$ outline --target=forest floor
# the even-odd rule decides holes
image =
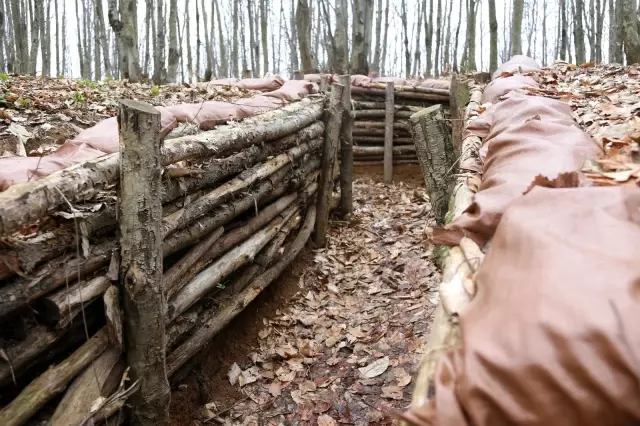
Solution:
[[[198,425],[210,422],[228,425],[264,425],[301,424],[330,426],[338,423],[360,425],[384,425],[393,423],[393,410],[405,409],[410,401],[413,378],[419,363],[432,314],[438,301],[437,290],[440,274],[430,259],[432,247],[424,243],[423,230],[431,222],[430,209],[419,166],[404,166],[397,170],[394,185],[382,184],[381,168],[359,169],[354,188],[354,214],[346,221],[332,221],[327,248],[308,251],[211,344],[201,363],[175,390],[172,397],[172,425]]]
[[[192,103],[210,100],[222,100],[229,101],[249,96],[252,92],[234,88],[225,88],[201,83],[197,85],[181,84],[171,84],[158,86],[148,83],[130,83],[126,81],[104,81],[98,82],[58,78],[0,74],[0,157],[17,155],[26,156],[39,156],[52,152],[68,139],[75,137],[80,131],[117,114],[119,99],[134,99],[144,101],[156,106],[165,106],[183,103]]]

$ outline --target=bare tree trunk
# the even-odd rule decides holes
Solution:
[[[531,57],[535,60],[535,49],[536,43],[535,34],[537,11],[537,0],[533,0],[529,5],[530,17],[529,27],[529,31],[527,37],[527,56]]]
[[[42,75],[47,76],[51,76],[51,13],[51,0],[46,0],[46,11],[44,12],[44,16],[41,22],[42,44]]]
[[[94,79],[94,74],[92,70],[93,59],[92,42],[93,38],[92,33],[93,28],[92,19],[93,14],[89,10],[91,6],[86,5],[91,0],[81,0],[83,12],[84,28],[82,41],[83,43],[83,49],[85,57],[85,70],[87,74],[85,78],[88,79]]]
[[[61,47],[62,59],[62,67],[61,74],[65,75],[67,68],[67,46],[66,29],[66,25],[62,25],[62,43]],[[62,23],[66,22],[66,2],[63,2],[63,10]]]
[[[573,15],[574,17],[574,38],[576,57],[576,61],[578,64],[582,64],[586,61],[585,36],[583,24],[584,2],[583,0],[573,0],[572,8],[574,11]]]
[[[239,71],[239,43],[238,34],[239,30],[238,21],[238,2],[234,0],[233,4],[232,23],[232,30],[233,36],[232,47],[231,70],[232,76],[237,78],[240,76]]]
[[[315,71],[315,59],[311,50],[311,13],[308,2],[307,0],[297,0],[296,17],[296,22],[298,38],[298,43],[303,72],[307,73],[311,73]]]
[[[157,0],[156,7],[156,18],[155,27],[156,35],[154,49],[154,67],[153,80],[155,84],[161,84],[165,78],[165,71],[164,67],[165,59],[164,57],[165,53],[165,22],[163,10],[163,0]]]
[[[7,72],[12,73],[16,72],[16,47],[14,43],[15,37],[12,19],[11,5],[9,0],[7,0],[5,5],[4,0],[0,0],[4,8],[4,17],[6,36],[0,42],[4,45],[4,49],[6,53],[6,68]]]
[[[80,17],[80,8],[77,0],[75,0],[75,5],[76,21],[78,24],[77,41],[77,45],[79,58],[80,74],[82,78],[87,78],[88,72],[86,68],[86,56],[84,50],[82,39],[83,32]]]
[[[247,0],[247,9],[249,25],[249,37],[251,71],[255,73],[260,71],[256,65],[256,56],[260,53],[256,50],[260,46],[255,44],[256,39],[255,34],[257,28],[254,29],[254,5],[252,4],[252,0]]]
[[[569,46],[568,41],[568,28],[566,16],[566,0],[560,0],[561,27],[561,31],[560,54],[560,59],[565,60],[567,59],[568,50]]]
[[[178,43],[177,36],[178,38],[177,21],[177,0],[170,0],[169,11],[169,43],[168,66],[168,70],[167,77],[168,81],[172,83],[176,82],[177,77],[179,56],[178,47]]]
[[[451,62],[450,58],[451,54],[451,18],[453,5],[453,1],[448,1],[448,10],[446,14],[446,36],[444,46],[444,53],[442,62],[443,66],[450,70],[451,68]]]
[[[189,0],[185,0],[184,28],[186,33],[185,35],[187,50],[187,77],[186,81],[190,83],[193,79],[193,64],[192,51],[190,39],[191,35],[190,26]],[[198,1],[196,0],[196,5]],[[184,63],[184,57],[183,60]]]
[[[347,0],[336,0],[335,12],[336,16],[336,27],[334,39],[335,39],[334,62],[336,65],[333,70],[334,72],[343,73],[347,72],[349,67],[348,64],[348,39],[347,35],[348,27],[348,15],[347,17],[348,9]]]
[[[495,0],[489,0],[488,4],[489,6],[489,18],[490,40],[490,60],[489,71],[492,73],[496,71],[498,66],[498,27],[496,15],[496,9]]]
[[[364,5],[365,9],[364,14],[365,19],[364,23],[365,35],[364,49],[366,60],[367,66],[367,70],[369,70],[371,60],[372,46],[372,36],[374,28],[373,24],[374,0],[364,0]]]
[[[263,74],[267,74],[269,71],[269,61],[268,38],[268,18],[269,0],[260,0],[260,14],[261,36],[262,47],[263,63]],[[274,45],[272,45],[272,49],[276,49]]]
[[[206,66],[204,74],[204,81],[210,81],[212,77],[213,71],[213,45],[214,41],[208,36],[209,32],[207,11],[205,5],[205,0],[201,0],[202,2],[202,9],[205,40]],[[212,4],[215,9],[212,9],[212,14],[215,14],[217,8],[217,4],[213,3]],[[226,69],[224,77],[228,71]],[[220,70],[217,71],[220,73]]]
[[[411,54],[409,46],[408,30],[407,25],[407,11],[406,0],[402,0],[401,3],[400,19],[401,19],[403,35],[404,45],[405,67],[405,78],[409,79],[411,72]]]
[[[43,19],[42,14],[42,0],[36,0],[33,5],[32,10],[32,16],[30,32],[31,34],[31,44],[29,58],[28,74],[36,75],[36,69],[38,52],[40,45],[40,21]]]
[[[633,3],[633,0],[623,0],[623,19],[622,23],[623,29],[623,35],[624,49],[627,60],[627,64],[631,65],[640,62],[640,36],[638,32],[638,28],[636,14],[636,10]]]
[[[153,5],[153,0],[146,0],[145,19],[145,49],[143,67],[143,72],[147,77],[150,75],[149,73],[151,61],[151,36],[153,38],[153,42],[155,46],[155,37],[152,36],[152,24],[154,12]],[[156,32],[154,27],[153,32]]]
[[[21,74],[27,74],[29,70],[29,55],[27,33],[27,24],[26,11],[21,8],[22,2],[19,0],[11,0],[11,8],[14,33],[16,48],[16,71]]]
[[[513,56],[522,54],[522,43],[521,39],[522,33],[522,22],[524,10],[524,0],[513,0],[513,11],[511,27],[511,45],[510,54]]]
[[[458,54],[459,36],[462,20],[463,0],[460,0],[458,21],[456,30],[454,42],[453,61],[453,70],[457,72],[458,70]]]
[[[467,7],[467,37],[465,43],[467,47],[467,60],[465,65],[467,71],[474,72],[477,70],[476,61],[476,51],[475,47],[476,39],[476,22],[477,6],[478,2],[475,0],[468,0]]]
[[[386,71],[385,65],[386,61],[387,49],[388,31],[389,23],[389,0],[386,0],[384,15],[384,35],[382,41],[382,55],[380,67],[380,71],[382,75],[385,75]]]
[[[137,0],[121,0],[121,9],[120,13],[123,25],[122,30],[123,37],[122,37],[126,58],[126,68],[124,77],[129,79],[132,82],[140,82],[140,75],[139,52],[137,34]]]
[[[441,11],[441,0],[438,0],[437,4],[436,17],[436,43],[434,61],[434,74],[439,75],[441,71],[440,68],[440,55],[442,35],[441,18],[442,18]],[[456,45],[457,48],[457,42]]]
[[[433,25],[433,0],[428,0],[429,4],[429,10],[427,15],[426,6],[423,10],[425,26],[425,36],[426,72],[426,76],[432,76],[432,47]]]
[[[382,41],[382,0],[378,0],[377,8],[376,23],[376,40],[374,50],[373,68],[376,72],[380,73],[380,60]]]
[[[221,77],[225,77],[229,76],[229,66],[225,40],[222,25],[221,23],[220,10],[219,6],[216,1],[217,24],[219,31],[220,60],[220,71],[219,73]]]
[[[7,63],[9,62],[5,56],[4,48],[5,42],[8,37],[6,38],[4,24],[5,20],[4,1],[0,0],[0,34],[3,38],[3,40],[0,40],[0,72],[7,72]]]
[[[420,45],[422,24],[421,20],[423,19],[423,12],[426,7],[426,0],[424,0],[418,4],[418,12],[416,16],[416,25],[417,27],[415,43],[415,48],[413,66],[413,70],[412,74],[417,76],[422,73],[420,72],[421,66],[421,49]]]
[[[351,73],[368,75],[367,53],[365,49],[365,44],[366,30],[365,26],[366,18],[366,0],[353,0],[353,5],[354,9],[352,23],[352,41],[351,64]]]
[[[597,0],[596,4],[597,8],[597,14],[596,33],[595,37],[596,49],[596,61],[599,63],[603,61],[602,44],[603,31],[604,21],[604,17],[606,9],[606,0]]]
[[[291,3],[290,28],[289,45],[290,43],[290,54],[291,75],[293,75],[295,71],[299,70],[298,54],[297,49],[297,31],[295,19],[295,4],[294,0],[292,0]]]
[[[200,80],[200,66],[201,62],[200,61],[201,49],[202,43],[200,37],[200,15],[199,4],[198,0],[195,0],[196,18],[196,57],[195,74],[198,81]],[[211,21],[215,20],[215,16],[213,16]],[[188,35],[191,32],[187,31]]]

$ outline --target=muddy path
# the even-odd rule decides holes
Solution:
[[[308,424],[334,425],[340,423],[360,425],[392,423],[392,410],[405,408],[409,404],[412,385],[436,302],[439,274],[431,259],[432,248],[423,241],[423,230],[432,220],[419,166],[403,166],[396,171],[394,185],[382,184],[382,167],[359,168],[354,186],[354,214],[349,220],[332,222],[327,248],[318,250],[306,249],[289,269],[261,295],[213,341],[199,359],[200,364],[174,387],[171,405],[171,425],[229,424],[252,425]]]

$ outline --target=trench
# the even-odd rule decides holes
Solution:
[[[173,384],[170,411],[172,425],[192,425],[212,422],[220,424],[329,424],[333,422],[363,424],[392,424],[394,410],[400,410],[409,405],[413,379],[422,357],[423,345],[436,304],[439,273],[431,258],[433,248],[423,238],[423,228],[433,220],[420,168],[416,165],[402,165],[394,168],[394,184],[383,184],[382,166],[357,167],[354,185],[354,214],[344,220],[333,219],[326,249],[314,249],[308,245],[287,270],[217,336],[197,358],[194,367]]]

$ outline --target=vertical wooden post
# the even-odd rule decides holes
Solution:
[[[386,85],[385,112],[385,129],[384,152],[384,183],[392,183],[393,173],[393,126],[395,110],[394,89],[394,82],[387,82]]]
[[[319,90],[324,93],[328,92],[329,88],[329,75],[321,75],[320,79],[320,83]]]
[[[121,255],[120,282],[124,305],[124,327],[126,356],[133,380],[139,380],[140,390],[131,397],[132,411],[131,423],[135,425],[164,425],[168,420],[168,410],[170,392],[166,371],[166,341],[165,328],[166,306],[162,283],[163,265],[161,224],[162,220],[161,190],[160,113],[150,105],[139,101],[125,100],[120,103],[118,119],[120,135],[120,152],[121,158],[119,188],[119,223]]]
[[[422,110],[412,115],[409,120],[410,128],[416,149],[416,153],[423,172],[424,178],[437,224],[441,225],[445,223],[445,217],[448,210],[449,197],[454,183],[455,169],[454,170],[455,156],[450,133],[446,124],[443,106],[439,104]]]
[[[469,86],[466,81],[461,81],[458,75],[453,73],[451,78],[450,91],[450,110],[452,126],[452,143],[454,151],[458,157],[461,153],[461,147],[464,116],[466,106],[470,100]]]
[[[304,72],[300,70],[296,70],[298,71],[294,71],[294,74],[293,79],[296,80],[303,80],[304,78]]]
[[[352,193],[354,166],[352,134],[353,120],[351,109],[351,88],[349,75],[341,75],[339,79],[340,84],[344,86],[342,101],[344,110],[340,134],[340,156],[341,160],[340,177],[340,186],[341,190],[340,197],[340,210],[343,216],[350,214],[353,210],[353,197]]]
[[[342,100],[344,88],[342,85],[333,83],[328,104],[325,114],[325,134],[317,194],[317,210],[314,241],[318,247],[323,247],[326,242],[326,234],[328,227],[328,222],[333,183],[333,173],[337,149],[339,142],[342,119],[344,109]]]
[[[242,72],[242,79],[246,79],[251,78],[251,74],[252,74],[251,70],[247,69],[243,69]]]

